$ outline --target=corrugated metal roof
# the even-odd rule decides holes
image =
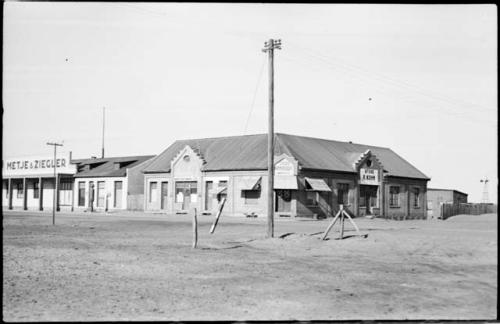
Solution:
[[[78,177],[122,177],[126,175],[126,169],[134,167],[154,157],[154,155],[149,155],[147,156],[116,157],[105,158],[99,159],[78,159],[72,160],[72,163],[76,163],[80,167],[84,165],[99,163],[103,163],[102,164],[92,169],[78,172],[73,176]],[[117,169],[115,167],[115,163],[127,163],[124,166]]]
[[[280,155],[284,153],[295,158],[303,169],[349,172],[354,172],[353,163],[368,149],[376,156],[390,176],[425,179],[429,178],[389,148],[380,147],[308,137],[275,133],[275,154]],[[143,171],[147,173],[157,173],[170,172],[170,162],[187,144],[201,154],[206,162],[203,167],[203,171],[242,170],[267,170],[267,134],[185,140],[180,140],[175,142],[159,155]]]

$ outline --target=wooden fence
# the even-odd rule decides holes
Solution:
[[[445,203],[441,204],[440,211],[440,218],[444,220],[452,216],[463,214],[473,215],[477,215],[489,213],[497,213],[497,204],[475,203],[461,203],[459,204]]]

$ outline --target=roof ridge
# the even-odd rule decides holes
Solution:
[[[309,139],[318,140],[329,142],[333,142],[347,144],[363,146],[368,147],[378,148],[387,149],[391,149],[388,147],[371,145],[358,143],[354,143],[350,141],[342,141],[317,137],[299,135],[283,133],[274,133],[277,135],[283,135],[287,136],[305,138]]]

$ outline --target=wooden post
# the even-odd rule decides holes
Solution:
[[[39,200],[39,210],[42,211],[43,209],[43,182],[42,177],[39,177],[39,196],[38,194]]]
[[[12,186],[12,180],[10,177],[8,180],[8,209],[11,210],[13,209],[12,198],[13,189]]]
[[[226,198],[223,198],[218,208],[217,214],[214,222],[210,230],[210,234],[213,234],[216,226],[217,226],[218,221],[221,215],[224,205],[226,201]]]
[[[340,207],[341,215],[341,224],[340,239],[343,239],[344,227],[344,213],[343,206],[341,203]]]
[[[345,215],[351,223],[355,228],[356,232],[357,230],[358,235],[361,235],[360,231],[359,230],[359,229],[355,223],[352,219],[347,212],[344,211]]]
[[[27,210],[27,182],[28,184],[26,177],[24,177],[23,180],[23,210]]]
[[[197,246],[198,237],[197,222],[197,210],[198,209],[194,208],[193,221],[193,237],[192,248],[196,248]]]
[[[324,233],[323,238],[322,236],[322,240],[325,240],[329,232],[334,225],[340,215],[341,211],[339,209],[339,211],[336,215],[333,220],[328,227]]]
[[[268,53],[269,83],[269,104],[268,127],[268,185],[267,218],[267,237],[271,239],[274,235],[274,49],[281,49],[281,40],[270,39],[269,41],[265,43],[265,47],[263,51]]]

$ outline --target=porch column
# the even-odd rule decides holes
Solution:
[[[43,209],[43,181],[42,177],[39,177],[38,182],[39,180],[39,196],[38,194],[39,200],[39,210],[42,211]]]
[[[10,177],[8,180],[8,209],[11,210],[13,209],[12,204],[12,194],[13,190],[12,189],[12,180]]]
[[[23,210],[27,210],[27,180],[25,176],[23,179]]]
[[[55,180],[55,187],[56,201],[56,211],[60,211],[59,202],[59,188],[60,176],[61,175],[57,174]]]

